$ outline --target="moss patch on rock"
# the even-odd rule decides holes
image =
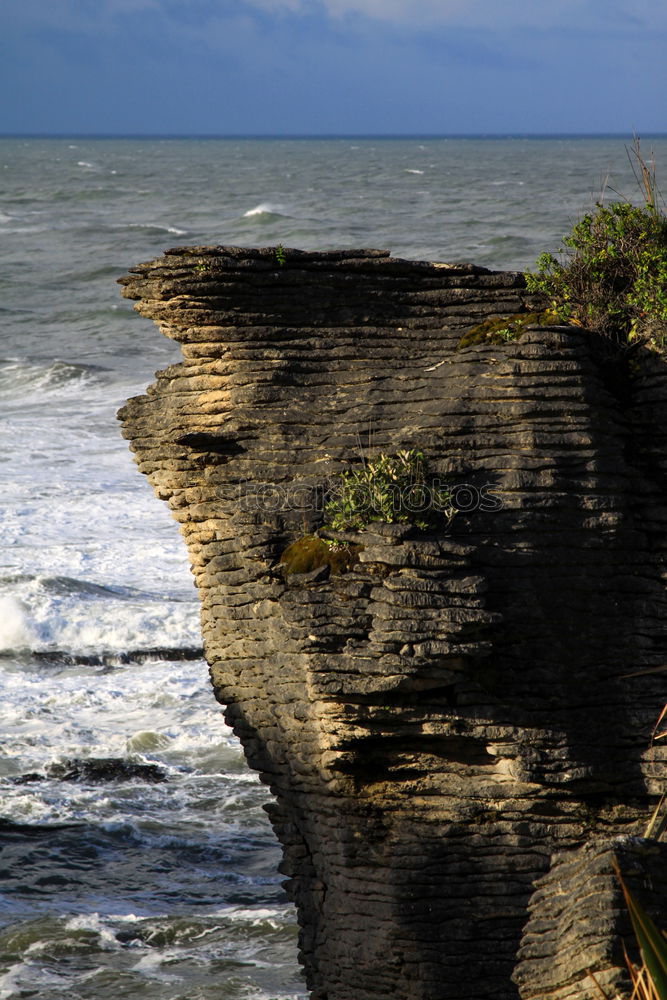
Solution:
[[[528,326],[548,326],[562,322],[553,310],[545,310],[540,312],[517,313],[506,316],[491,318],[472,328],[462,337],[457,346],[457,350],[483,343],[502,344],[519,338]]]
[[[306,574],[325,566],[329,567],[331,574],[336,575],[347,572],[358,560],[362,546],[328,541],[315,535],[307,535],[289,545],[282,554],[279,562],[284,567],[287,574]]]

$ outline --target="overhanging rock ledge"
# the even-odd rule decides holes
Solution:
[[[201,597],[203,639],[214,688],[249,760],[274,793],[270,816],[285,853],[282,868],[299,913],[301,956],[313,1000],[581,1000],[598,996],[589,972],[609,991],[624,984],[620,943],[629,930],[611,867],[615,858],[650,911],[667,924],[665,847],[638,837],[665,783],[665,754],[650,736],[665,699],[667,600],[665,592],[667,377],[663,359],[647,352],[628,361],[573,328],[529,326],[517,341],[456,349],[462,335],[483,319],[535,309],[520,274],[478,267],[399,260],[377,250],[317,252],[186,246],[136,268],[123,280],[123,294],[182,347],[183,362],[159,373],[145,395],[130,400],[119,413],[140,469],[180,523]],[[374,524],[362,534],[360,560],[346,573],[286,574],[279,558],[289,544],[322,526],[322,493],[333,476],[370,453],[422,449],[439,479],[458,486],[459,512],[450,527],[424,533],[402,525]]]

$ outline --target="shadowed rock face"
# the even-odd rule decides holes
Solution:
[[[596,996],[588,970],[610,989],[622,982],[619,935],[628,934],[611,866],[616,857],[647,905],[660,915],[659,893],[652,896],[646,873],[665,858],[626,836],[640,831],[665,779],[665,757],[650,737],[664,700],[667,629],[665,581],[667,378],[664,363],[653,355],[618,358],[576,329],[531,327],[515,342],[455,350],[463,333],[486,318],[534,308],[520,276],[476,267],[401,261],[377,250],[316,253],[228,248],[178,248],[122,278],[123,293],[182,346],[184,362],[159,373],[146,395],[130,400],[119,414],[140,468],[181,524],[202,601],[202,630],[213,686],[250,762],[275,795],[270,816],[284,849],[283,869],[299,912],[301,956],[314,1000],[473,1000],[514,998],[556,1000]],[[436,476],[454,486],[460,512],[449,527],[424,533],[404,525],[375,524],[359,535],[359,560],[345,573],[287,574],[279,559],[288,545],[322,525],[322,497],[332,476],[373,454],[416,447],[424,451]]]

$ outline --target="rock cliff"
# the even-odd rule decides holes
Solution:
[[[187,246],[173,250],[122,278],[123,294],[182,347],[183,362],[159,373],[146,395],[131,399],[119,414],[140,468],[181,525],[202,602],[202,632],[213,685],[250,762],[274,794],[270,817],[284,849],[283,871],[299,913],[301,957],[313,1000],[578,999],[597,996],[590,972],[609,990],[623,983],[621,942],[629,931],[611,865],[616,858],[647,906],[667,923],[663,846],[637,838],[665,782],[665,753],[651,734],[665,700],[667,597],[665,592],[667,368],[654,354],[620,354],[573,328],[528,326],[520,339],[457,349],[462,335],[484,319],[533,309],[520,274],[490,272],[482,267],[405,261],[381,251],[313,252]],[[289,545],[322,527],[322,500],[334,476],[376,454],[422,449],[436,477],[452,486],[459,512],[450,525],[423,532],[404,524],[373,523],[353,540],[362,546],[348,572],[290,572],[280,558]]]

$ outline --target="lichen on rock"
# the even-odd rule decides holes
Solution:
[[[521,312],[510,315],[490,318],[475,326],[462,337],[457,346],[459,350],[482,343],[498,344],[506,343],[519,338],[528,328],[536,326],[544,326],[551,327],[560,322],[556,314],[550,310]]]
[[[335,575],[347,572],[354,563],[358,561],[361,545],[352,545],[348,543],[339,543],[321,538],[311,534],[306,536],[291,543],[282,554],[279,561],[287,574],[307,574],[319,569],[326,568]]]

